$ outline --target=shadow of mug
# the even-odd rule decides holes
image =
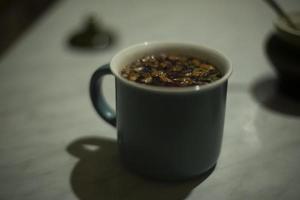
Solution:
[[[114,199],[131,200],[140,199],[147,200],[170,200],[183,199],[198,185],[202,182],[213,172],[214,168],[213,168],[204,174],[191,180],[176,182],[164,182],[146,179],[131,173],[124,169],[120,162],[119,157],[117,142],[113,140],[93,137],[79,139],[73,142],[67,147],[67,151],[72,155],[77,157],[79,160],[72,171],[70,179],[71,186],[77,197],[81,200],[97,200],[101,199],[106,200]]]

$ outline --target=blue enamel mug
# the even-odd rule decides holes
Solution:
[[[205,47],[192,44],[171,42],[147,42],[140,44],[134,45],[121,51],[114,56],[109,64],[104,65],[95,71],[90,81],[90,96],[94,107],[98,114],[107,122],[116,128],[118,145],[121,159],[125,167],[132,171],[145,176],[167,180],[175,180],[186,179],[203,174],[216,165],[220,153],[223,133],[228,79],[232,72],[232,68],[228,61],[223,55],[216,51]],[[216,66],[222,72],[222,78],[211,83],[201,86],[179,87],[166,87],[145,85],[128,80],[122,77],[120,73],[123,67],[144,56],[165,53],[179,54],[201,58]],[[101,91],[103,76],[110,75],[115,76],[116,100],[116,111],[112,110],[107,103]]]

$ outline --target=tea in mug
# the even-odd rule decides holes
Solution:
[[[221,78],[222,75],[218,68],[212,64],[205,61],[199,58],[190,56],[183,55],[167,54],[162,53],[157,55],[150,55],[143,57],[124,67],[121,71],[121,76],[131,81],[143,84],[150,85],[158,86],[181,87],[194,86],[199,85],[199,86],[207,84],[215,81]]]

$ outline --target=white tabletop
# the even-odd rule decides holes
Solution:
[[[108,199],[146,199],[233,200],[250,199],[273,200],[300,199],[300,106],[298,102],[276,93],[275,86],[276,76],[265,53],[265,42],[273,31],[272,20],[276,17],[262,0],[185,0],[165,0],[161,1],[133,0],[69,0],[60,2],[52,8],[5,54],[0,59],[0,200],[29,200],[78,199],[83,200]],[[234,71],[229,83],[226,118],[222,150],[218,164],[214,172],[202,183],[198,180],[181,183],[165,183],[146,180],[123,169],[118,160],[116,140],[116,130],[99,118],[91,105],[88,92],[89,79],[94,70],[102,64],[107,63],[116,52],[132,44],[153,40],[182,41],[189,42],[214,48],[224,53],[231,61]],[[71,50],[65,43],[72,32],[78,28],[85,18],[91,13],[97,15],[105,27],[117,33],[117,40],[112,48],[94,53]],[[114,106],[114,77],[107,77],[105,81],[104,91],[110,104]],[[288,10],[300,9],[299,0],[288,0],[279,2]],[[288,108],[283,112],[280,107]]]

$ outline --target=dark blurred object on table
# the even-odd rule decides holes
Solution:
[[[271,34],[267,39],[265,46],[265,49],[267,56],[275,70],[278,76],[280,89],[285,93],[292,97],[299,99],[300,98],[300,94],[299,90],[300,86],[300,48],[289,44],[283,40],[276,34]]]
[[[16,0],[0,0],[0,29],[1,27],[0,36],[0,55],[5,52],[20,35],[37,19],[42,13],[46,11],[46,9],[50,7],[53,3],[58,2],[58,0],[28,0],[24,1]]]
[[[79,30],[77,30],[73,33],[71,35],[68,42],[70,46],[78,49],[89,50],[100,50],[108,48],[113,43],[114,39],[113,34],[102,25],[96,17],[91,15],[86,20]]]

